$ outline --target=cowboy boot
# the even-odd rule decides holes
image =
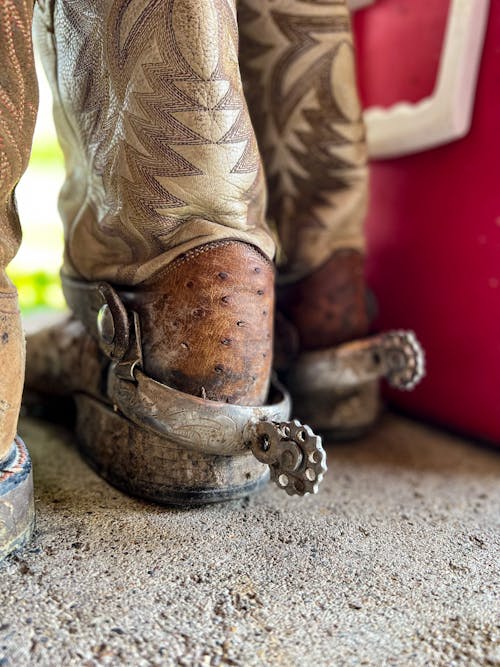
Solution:
[[[269,188],[268,218],[277,229],[281,247],[278,306],[280,313],[277,337],[280,343],[277,363],[293,393],[298,416],[331,437],[346,438],[357,436],[373,423],[379,411],[379,377],[383,376],[401,389],[412,389],[423,374],[423,355],[412,332],[393,332],[368,339],[373,312],[373,300],[365,286],[363,222],[366,214],[368,186],[364,124],[356,86],[351,24],[345,1],[312,3],[308,0],[241,0],[239,7],[241,34],[241,62],[247,99],[263,157]]]
[[[288,423],[289,403],[287,393],[271,382],[274,297],[274,242],[265,224],[265,187],[259,154],[243,94],[237,56],[238,35],[234,0],[136,0],[57,0],[37,7],[36,32],[54,95],[56,125],[67,164],[67,178],[59,199],[65,232],[65,249],[61,283],[74,317],[63,325],[40,332],[29,340],[27,384],[32,392],[74,397],[77,410],[76,430],[81,451],[94,468],[114,485],[132,494],[161,503],[198,504],[240,497],[260,488],[270,474],[286,492],[302,494],[317,489],[325,464],[320,440],[297,422]]]
[[[5,269],[17,251],[21,240],[21,233],[14,195],[14,190],[28,163],[37,109],[38,94],[31,39],[32,1],[15,0],[3,6],[0,24],[0,276],[0,512],[0,560],[12,551],[25,543],[31,535],[34,523],[33,486],[30,457],[24,444],[16,432],[24,377],[25,344],[17,298],[17,292],[5,273]]]

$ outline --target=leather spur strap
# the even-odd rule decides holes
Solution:
[[[68,305],[77,319],[83,323],[88,332],[99,344],[105,355],[113,361],[121,361],[130,345],[130,319],[126,309],[117,291],[106,282],[85,282],[62,276],[62,287]]]

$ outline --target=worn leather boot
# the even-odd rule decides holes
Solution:
[[[82,452],[98,472],[115,485],[132,494],[162,503],[195,504],[235,498],[257,490],[271,476],[288,494],[315,491],[325,468],[321,441],[298,422],[288,423],[290,404],[287,393],[271,381],[274,298],[274,241],[265,224],[265,187],[259,153],[244,98],[238,64],[238,33],[234,0],[135,0],[56,0],[37,7],[36,32],[54,94],[56,125],[66,158],[67,178],[59,200],[66,235],[62,283],[73,317],[63,325],[40,332],[29,340],[27,384],[31,392],[74,397],[77,409],[77,434]]]
[[[37,108],[38,92],[32,51],[31,34],[32,1],[15,0],[4,7],[0,24],[0,316],[0,560],[26,542],[31,535],[34,523],[33,485],[30,459],[27,449],[16,432],[24,377],[25,343],[17,299],[17,291],[6,275],[5,268],[18,250],[21,234],[14,196],[15,187],[26,168],[30,152]]]
[[[379,410],[379,377],[383,376],[400,388],[411,389],[423,374],[423,354],[412,332],[393,332],[368,339],[374,304],[365,285],[363,222],[366,214],[368,189],[364,122],[356,88],[350,15],[345,2],[311,2],[307,0],[240,0],[239,9],[241,32],[241,62],[247,99],[263,158],[269,186],[268,214],[271,224],[277,228],[281,247],[278,308],[280,312],[277,363],[293,393],[298,416],[333,438],[356,437],[374,422]]]

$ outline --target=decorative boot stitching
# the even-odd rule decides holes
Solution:
[[[265,261],[268,266],[275,270],[274,263],[256,246],[238,239],[225,239],[207,243],[189,250],[181,254],[151,278],[140,284],[146,286],[156,282],[167,275],[180,266],[192,259],[201,255],[205,254],[213,249],[238,244],[245,245],[253,251],[256,256]]]

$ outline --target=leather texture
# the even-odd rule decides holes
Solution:
[[[181,256],[152,282],[133,289],[119,289],[118,293],[129,314],[139,313],[144,372],[149,376],[176,389],[199,397],[236,404],[259,405],[264,403],[268,393],[272,359],[274,296],[274,266],[256,249],[240,242],[224,241],[200,247]],[[79,301],[78,314],[83,322],[71,319],[28,337],[26,386],[31,391],[62,396],[77,392],[83,392],[106,402],[105,379],[109,360],[101,353],[97,340],[97,313],[102,302],[98,292],[98,284],[81,283],[81,288],[67,286],[71,302]]]
[[[72,317],[65,318],[61,322],[27,335],[26,355],[25,402],[29,403],[29,393],[34,392],[39,395],[58,397],[69,396],[74,392],[83,392],[95,398],[105,401],[105,375],[109,362],[100,351],[96,340],[87,333],[82,322]]]
[[[280,242],[278,306],[288,322],[278,327],[282,337],[276,345],[278,368],[287,365],[300,350],[322,349],[366,335],[369,329],[368,304],[363,274],[364,220],[366,214],[368,181],[365,129],[357,90],[351,22],[347,3],[343,0],[240,0],[241,51],[240,59],[246,93],[264,162],[269,193],[268,219],[277,229]]]
[[[298,333],[300,350],[313,350],[326,348],[366,336],[370,327],[369,305],[364,276],[364,258],[358,251],[347,249],[336,251],[331,259],[309,276],[293,285],[283,287],[279,292],[278,302],[280,310],[293,325]]]
[[[56,123],[66,159],[68,176],[60,198],[66,241],[63,273],[86,281],[106,280],[119,290],[127,307],[140,315],[145,372],[187,393],[233,402],[262,403],[269,380],[273,301],[273,271],[260,252],[272,258],[275,246],[265,222],[266,204],[263,171],[239,73],[240,64],[245,72],[245,88],[265,165],[270,196],[267,213],[278,231],[283,251],[283,275],[289,280],[303,278],[291,292],[286,309],[300,330],[301,344],[308,348],[325,346],[364,334],[367,326],[361,259],[367,183],[364,127],[356,89],[349,12],[344,1],[278,0],[240,0],[238,7],[242,46],[238,62],[238,30],[235,0],[56,0],[38,4],[36,30],[55,97]]]
[[[25,347],[24,336],[17,300],[17,293],[15,289],[0,289],[0,461],[6,456],[15,438],[24,380]]]
[[[336,250],[344,248],[364,249],[363,226],[367,205],[367,179],[365,130],[356,85],[352,33],[349,12],[345,0],[240,0],[238,7],[241,36],[240,64],[242,69],[246,93],[266,171],[269,193],[268,219],[277,229],[281,245],[280,274],[289,281],[309,274],[329,260]]]
[[[38,4],[35,21],[36,33],[55,98],[55,121],[66,160],[67,178],[59,199],[65,231],[64,276],[84,281],[105,281],[118,291],[128,309],[139,314],[145,373],[189,394],[236,403],[261,404],[266,398],[271,368],[274,295],[274,242],[265,223],[266,196],[263,169],[241,82],[238,59],[238,27],[234,0],[54,0]],[[89,332],[94,333],[95,312],[91,323],[83,318]],[[61,375],[67,376],[65,353]]]
[[[265,186],[262,166],[241,83],[238,59],[238,35],[235,0],[54,0],[38,3],[34,29],[54,95],[56,126],[66,159],[67,177],[59,202],[65,230],[66,243],[63,272],[69,276],[133,286],[152,278],[179,255],[205,243],[231,238],[254,244],[270,259],[274,254],[274,241],[265,224]]]
[[[2,0],[0,26],[0,274],[0,460],[4,458],[13,442],[16,430],[24,373],[24,338],[17,303],[17,294],[5,273],[5,268],[17,252],[21,239],[21,232],[15,202],[14,190],[28,163],[38,103],[38,91],[34,66],[31,36],[31,23],[33,8],[33,0]]]
[[[198,248],[177,259],[150,285],[142,286],[136,291],[120,291],[126,309],[138,312],[140,319],[145,373],[179,390],[209,399],[236,404],[261,405],[267,397],[272,359],[272,341],[274,306],[274,267],[259,251],[245,244],[232,242],[221,242]]]

